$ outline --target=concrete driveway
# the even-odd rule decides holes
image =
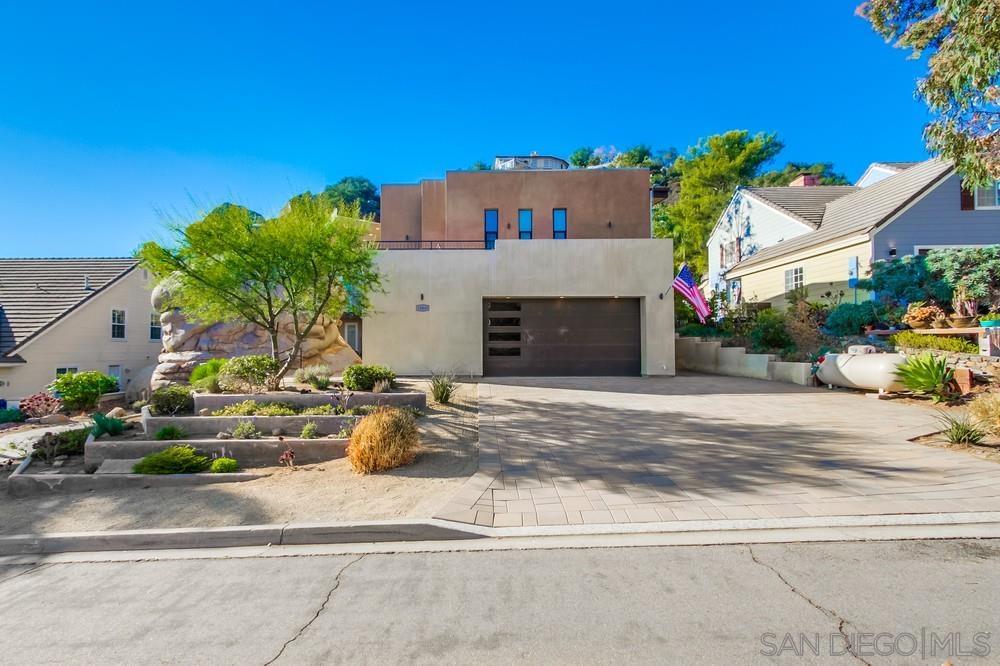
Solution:
[[[851,393],[737,378],[691,375],[668,378],[573,378],[494,380],[480,384],[480,470],[437,515],[441,518],[496,527],[689,520],[777,518],[812,516],[1000,511],[1000,465],[963,453],[934,448],[907,440],[936,430],[935,410]]]

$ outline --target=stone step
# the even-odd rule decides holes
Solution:
[[[134,466],[142,459],[105,459],[94,473],[99,474],[132,474]]]

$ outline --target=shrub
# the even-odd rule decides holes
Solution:
[[[449,403],[457,389],[457,385],[453,376],[449,374],[444,374],[438,375],[436,374],[431,377],[431,388],[432,394],[435,400],[440,403]]]
[[[331,372],[330,367],[320,364],[303,367],[297,370],[295,374],[296,381],[308,384],[318,390],[326,390],[331,385]]]
[[[57,413],[62,407],[62,402],[57,398],[46,392],[41,392],[30,395],[19,402],[19,409],[29,417],[38,418]]]
[[[950,337],[934,335],[923,335],[909,331],[902,331],[889,337],[889,343],[894,346],[905,348],[928,349],[975,354],[979,352],[979,346],[961,337]]]
[[[917,301],[933,301],[946,302],[951,296],[952,287],[930,269],[926,257],[917,255],[909,255],[891,260],[873,262],[870,268],[870,277],[859,281],[858,288],[878,293],[879,297],[894,303],[909,303]]]
[[[57,455],[78,455],[84,453],[85,443],[91,432],[91,428],[83,428],[56,433],[47,433],[34,445],[33,456],[46,461],[51,462]]]
[[[231,432],[233,439],[259,439],[262,435],[260,431],[254,426],[253,422],[246,420],[248,421],[242,421],[232,428]]]
[[[948,367],[945,359],[936,359],[930,352],[917,357],[910,357],[897,367],[895,374],[907,389],[921,395],[930,395],[936,402],[953,397],[955,393],[953,370]]]
[[[303,408],[300,412],[301,415],[334,415],[337,413],[337,409],[331,404],[322,405]]]
[[[106,434],[110,436],[116,436],[122,434],[125,428],[125,423],[123,420],[106,416],[98,412],[93,414],[92,417],[94,424],[92,430],[95,440]]]
[[[764,310],[759,313],[756,321],[749,333],[750,344],[753,351],[762,352],[777,350],[784,350],[792,348],[794,344],[785,327],[785,319],[782,314],[772,310]]]
[[[186,439],[187,433],[182,428],[175,426],[170,425],[160,428],[155,434],[155,439],[159,441]]]
[[[371,391],[376,383],[381,380],[388,380],[391,384],[395,382],[396,374],[390,369],[386,367],[377,365],[362,365],[352,365],[346,368],[343,373],[343,383],[345,388],[354,391]]]
[[[154,414],[164,416],[172,416],[182,413],[191,413],[194,409],[193,395],[190,387],[177,385],[159,388],[151,394],[150,399],[151,410]]]
[[[302,428],[300,436],[303,439],[314,439],[319,437],[318,427],[314,421],[307,421]]]
[[[825,336],[820,331],[820,325],[826,318],[827,310],[823,307],[800,299],[785,313],[785,328],[800,358],[807,358],[822,349],[827,341]]]
[[[291,416],[297,414],[296,408],[292,405],[287,403],[276,402],[259,405],[256,410],[255,415],[264,416]]]
[[[857,335],[863,332],[865,327],[874,325],[879,322],[879,314],[876,306],[873,302],[857,303],[843,303],[831,309],[826,315],[825,327],[831,334],[839,336]]]
[[[199,455],[193,447],[184,445],[174,445],[163,450],[149,454],[140,460],[133,468],[133,473],[144,474],[178,474],[202,472],[209,468],[210,462],[206,456]]]
[[[352,467],[356,472],[364,474],[388,470],[403,465],[411,463],[415,458],[419,447],[419,437],[416,423],[412,415],[402,410],[390,408],[383,408],[362,419],[354,429],[347,450],[347,455]]]
[[[60,375],[50,384],[49,389],[62,399],[64,405],[71,409],[89,409],[97,407],[101,395],[118,390],[118,383],[115,378],[97,371],[85,371],[76,373],[67,373]]]
[[[280,368],[278,361],[269,356],[261,355],[249,355],[229,359],[219,374],[219,383],[223,389],[233,391],[244,391],[252,393],[260,393],[273,386],[277,374]]]
[[[236,459],[228,457],[222,457],[212,460],[209,470],[212,473],[233,473],[239,471],[239,465]]]
[[[941,433],[950,443],[955,444],[977,445],[982,443],[987,434],[980,424],[970,420],[966,415],[956,417],[948,414],[940,414],[939,419],[942,429]]]
[[[213,416],[251,416],[255,414],[259,405],[255,400],[246,400],[244,401],[223,406],[223,407],[212,412]]]
[[[222,389],[219,379],[219,375],[226,364],[228,359],[218,358],[214,358],[198,365],[194,368],[190,376],[190,382],[193,387],[212,393],[220,393]]]
[[[23,422],[26,418],[20,409],[7,408],[9,409],[0,409],[0,424],[9,423],[16,423]]]
[[[975,397],[969,405],[968,409],[970,417],[991,433],[995,435],[1000,435],[1000,393],[989,392],[981,394]]]
[[[291,416],[298,413],[295,407],[291,404],[278,402],[272,403],[259,403],[253,399],[240,402],[225,406],[213,412],[214,416]]]
[[[682,337],[730,337],[732,334],[714,326],[692,322],[684,325],[677,329],[677,334]]]
[[[935,305],[927,305],[921,302],[917,302],[909,305],[905,314],[902,319],[903,323],[912,326],[920,324],[929,324],[938,319],[942,319],[946,316],[943,309]]]

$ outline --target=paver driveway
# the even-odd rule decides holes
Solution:
[[[437,517],[495,527],[704,519],[742,519],[811,516],[986,511],[1000,510],[1000,464],[969,455],[906,441],[937,429],[934,409],[877,400],[870,396],[737,378],[690,375],[670,378],[591,378],[492,380],[480,384],[480,470],[440,512]]]

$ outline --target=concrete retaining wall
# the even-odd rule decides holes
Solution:
[[[272,416],[152,416],[147,406],[142,408],[142,421],[144,429],[148,436],[154,435],[160,428],[170,425],[181,427],[188,435],[214,435],[224,431],[229,431],[239,423],[245,421],[251,421],[262,434],[269,435],[276,429],[281,429],[286,435],[297,436],[305,424],[310,421],[315,423],[321,435],[337,434],[342,429],[356,423],[360,417],[352,416],[318,415]]]
[[[719,375],[759,379],[811,386],[813,382],[810,363],[802,363],[777,361],[775,355],[747,353],[743,347],[722,347],[721,342],[690,337],[678,337],[675,344],[677,369]]]
[[[85,465],[88,470],[96,470],[105,459],[137,459],[175,444],[190,445],[200,453],[212,457],[234,457],[242,467],[268,467],[278,465],[278,459],[286,446],[276,440],[232,440],[198,439],[181,440],[176,442],[163,441],[119,440],[88,440],[85,446]],[[296,464],[307,464],[324,462],[345,457],[348,439],[309,439],[287,438],[283,441],[294,450]]]
[[[194,394],[194,408],[196,413],[203,409],[216,410],[229,405],[251,400],[261,403],[272,403],[277,402],[286,403],[300,407],[307,407],[338,404],[335,394],[329,393],[300,393],[287,391],[256,394],[214,394],[198,393]],[[410,406],[420,409],[426,409],[426,394],[421,392],[376,393],[370,392],[353,392],[348,400],[347,407],[370,405]]]

